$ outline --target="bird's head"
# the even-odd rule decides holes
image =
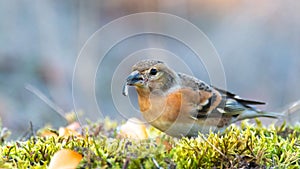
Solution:
[[[131,74],[127,77],[126,81],[123,88],[123,95],[127,96],[127,87],[130,86],[135,86],[137,90],[140,90],[152,92],[164,92],[178,84],[178,75],[163,62],[162,61],[154,60],[142,60],[133,65]]]

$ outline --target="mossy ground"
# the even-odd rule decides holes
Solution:
[[[0,164],[0,168],[46,168],[55,152],[63,148],[74,150],[82,154],[83,158],[78,168],[273,168],[298,168],[300,163],[300,126],[289,127],[284,124],[278,127],[271,126],[267,127],[263,127],[259,122],[255,125],[243,122],[239,128],[235,125],[229,126],[224,133],[211,133],[207,135],[200,135],[195,138],[188,138],[176,139],[161,133],[154,137],[144,140],[121,139],[117,137],[117,124],[106,121],[105,122],[89,124],[84,127],[80,136],[53,136],[47,137],[35,135],[23,141],[2,141],[0,151],[1,157]],[[149,129],[151,133],[155,129]]]

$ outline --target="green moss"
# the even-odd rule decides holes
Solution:
[[[268,129],[263,127],[254,127],[247,124],[243,123],[241,129],[233,125],[226,130],[224,134],[216,134],[212,133],[206,136],[201,134],[196,138],[192,139],[185,138],[181,139],[174,150],[174,154],[173,158],[180,168],[191,168],[201,167],[205,168],[210,167],[224,168],[233,167],[237,168],[246,167],[268,167],[266,168],[275,167],[283,168],[290,167],[299,167],[300,157],[299,132],[290,128],[286,128],[282,126],[278,128],[270,127]],[[289,130],[293,131],[285,137],[280,136],[280,134]]]
[[[162,133],[156,138],[137,141],[139,140],[120,139],[116,138],[116,124],[107,120],[102,123],[90,123],[84,127],[83,137],[68,136],[70,137],[32,137],[25,141],[3,141],[0,150],[1,157],[0,162],[0,168],[46,168],[55,152],[63,148],[74,150],[82,154],[84,157],[78,168],[172,168],[244,168],[248,167],[267,168],[298,168],[300,161],[300,126],[289,127],[284,124],[278,127],[270,126],[266,128],[261,125],[259,121],[253,126],[244,121],[240,127],[233,125],[226,129],[225,133],[211,133],[207,135],[199,134],[198,138],[187,138],[177,139],[169,137]],[[150,133],[154,133],[153,129],[149,129]]]

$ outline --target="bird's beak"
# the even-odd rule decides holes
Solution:
[[[126,81],[127,85],[134,86],[142,84],[144,80],[143,76],[137,71],[133,71],[127,78]]]
[[[137,71],[133,71],[127,78],[125,83],[123,87],[123,91],[122,92],[124,96],[127,96],[128,94],[128,86],[142,86],[144,83],[144,79],[142,75]]]

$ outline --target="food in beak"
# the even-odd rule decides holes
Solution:
[[[143,78],[141,74],[137,71],[133,71],[127,78],[125,84],[123,86],[122,94],[125,96],[129,95],[128,94],[128,86],[135,86],[143,84]]]
[[[123,86],[122,94],[125,96],[129,95],[128,94],[128,83],[126,82]]]

